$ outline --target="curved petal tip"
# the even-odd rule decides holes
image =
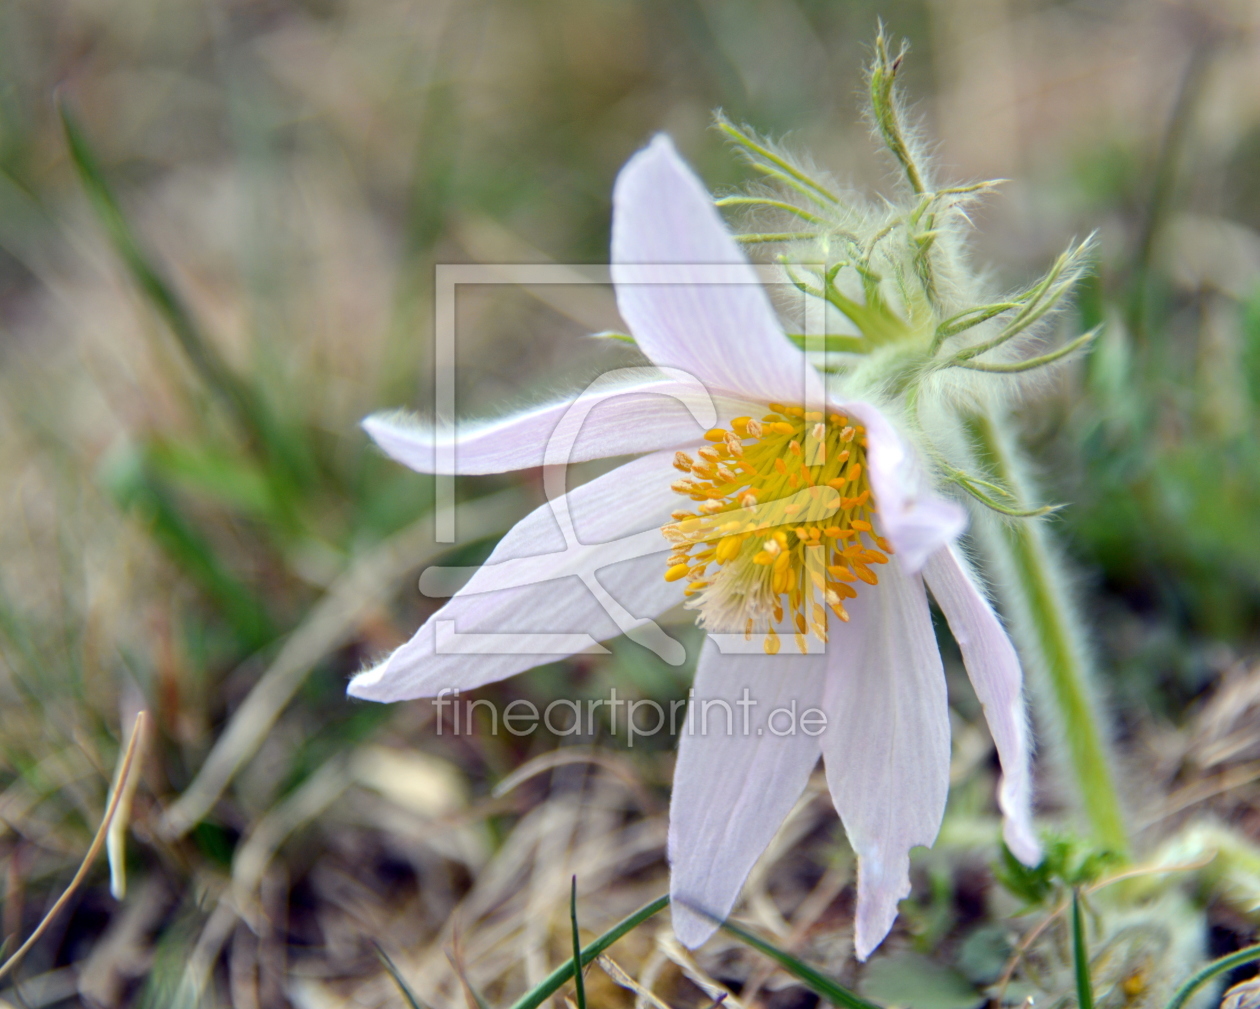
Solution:
[[[389,702],[402,698],[392,696],[392,692],[385,687],[385,675],[390,659],[386,659],[362,671],[353,677],[347,687],[347,695],[356,699]]]
[[[854,941],[856,957],[864,962],[887,936],[897,916],[898,902],[910,894],[909,859],[905,855],[894,857],[892,863],[885,863],[877,852],[860,853],[858,871],[858,895]]]

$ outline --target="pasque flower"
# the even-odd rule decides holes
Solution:
[[[869,382],[864,397],[847,394],[844,377],[822,372],[787,338],[766,292],[702,185],[662,135],[625,165],[614,190],[612,269],[619,309],[634,339],[659,371],[592,389],[582,400],[564,461],[632,455],[635,459],[545,504],[510,530],[478,573],[403,646],[350,683],[352,696],[391,702],[475,688],[627,630],[650,645],[663,635],[651,619],[682,603],[710,633],[698,661],[691,709],[706,716],[750,697],[759,711],[819,709],[826,717],[822,731],[737,730],[724,718],[693,719],[679,741],[668,842],[675,932],[684,944],[700,945],[735,904],[745,878],[799,798],[821,755],[830,791],[859,862],[855,950],[864,959],[888,932],[909,886],[909,849],[935,841],[947,798],[950,740],[946,685],[929,611],[929,591],[950,625],[987,718],[1004,769],[999,795],[1008,847],[1026,863],[1040,857],[1030,820],[1029,746],[1018,656],[958,546],[967,511],[944,493],[898,401]],[[550,463],[547,445],[575,414],[568,400],[460,432],[454,471],[465,475],[508,471]],[[435,434],[415,420],[375,415],[364,427],[387,454],[420,472],[435,472]],[[472,633],[545,635],[529,654],[461,644]]]

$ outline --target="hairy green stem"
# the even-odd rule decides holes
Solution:
[[[1071,771],[1095,842],[1122,855],[1129,853],[1129,841],[1111,769],[1111,762],[1090,686],[1088,658],[1081,636],[1072,629],[1078,620],[1046,539],[1043,523],[1037,518],[1006,520],[992,516],[982,545],[993,554],[997,573],[1008,581],[1007,605],[1027,665],[1040,674],[1055,712],[1062,750]],[[967,419],[967,429],[980,462],[1000,484],[1023,499],[1015,451],[989,416],[976,414]]]

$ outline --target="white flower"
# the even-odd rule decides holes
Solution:
[[[625,631],[658,645],[663,634],[651,619],[685,600],[710,632],[695,673],[692,731],[682,732],[672,797],[669,842],[674,929],[693,948],[713,934],[713,920],[690,909],[728,915],[750,870],[800,796],[821,755],[834,801],[859,861],[855,948],[863,960],[884,939],[909,888],[909,850],[935,841],[947,797],[950,748],[946,686],[924,586],[931,591],[954,632],[1005,770],[999,793],[1008,847],[1025,863],[1040,858],[1030,819],[1029,747],[1018,659],[1006,634],[954,544],[966,524],[962,507],[936,494],[922,465],[887,415],[870,402],[841,401],[784,335],[763,288],[697,179],[661,135],[622,170],[614,192],[612,263],[620,310],[638,345],[662,372],[595,390],[584,399],[567,461],[641,453],[640,457],[556,499],[516,524],[469,583],[382,664],[355,677],[348,690],[357,697],[389,702],[475,688]],[[456,448],[458,474],[500,472],[542,465],[554,430],[572,417],[572,403],[558,403],[462,434]],[[711,712],[738,703],[746,687],[761,716],[775,708],[822,710],[827,722],[823,732],[733,731]],[[364,426],[387,454],[421,472],[434,472],[434,434],[415,423],[373,416]],[[529,654],[460,648],[459,636],[476,632],[550,634],[550,644]],[[712,396],[697,399],[697,379]],[[781,636],[799,647],[780,649]]]

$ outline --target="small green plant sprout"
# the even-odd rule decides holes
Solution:
[[[1079,839],[1063,835],[1054,835],[1043,838],[1044,857],[1040,863],[1030,867],[1021,862],[1005,846],[1001,848],[998,865],[995,869],[995,878],[1005,889],[1024,902],[1027,911],[1058,903],[1064,894],[1095,883],[1107,872],[1120,866],[1124,860],[1114,852],[1098,849]]]

